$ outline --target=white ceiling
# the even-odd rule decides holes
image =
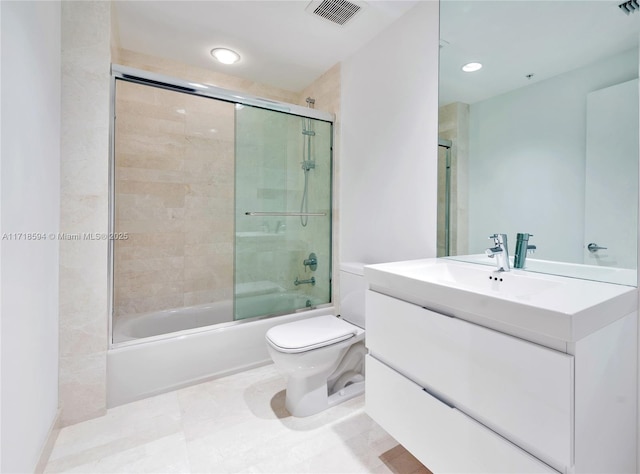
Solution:
[[[637,47],[640,34],[640,11],[626,16],[617,6],[622,0],[570,1],[516,0],[506,1],[442,0],[441,5],[440,37],[447,43],[441,41],[440,58],[440,104],[444,105],[456,101],[472,103],[578,68],[607,57]],[[473,60],[485,65],[480,71],[473,73],[462,73],[461,66]],[[530,80],[524,76],[532,73],[536,75]]]
[[[262,1],[229,0],[225,1],[152,1],[126,0],[114,2],[119,43],[123,48],[222,72],[293,91],[300,91],[336,63],[347,58],[414,6],[419,0],[405,1],[399,0],[356,2],[364,7],[354,18],[341,27],[311,14],[305,10],[310,0]],[[627,16],[616,7],[622,0],[441,0],[440,37],[446,41],[440,51],[440,104],[456,101],[471,103],[574,69],[637,46],[640,33],[640,11]],[[211,59],[209,51],[218,46],[229,47],[241,53],[242,61],[232,66],[221,65]],[[463,73],[459,67],[470,61],[481,61],[485,67],[476,73]],[[526,79],[526,75],[532,73],[534,79]]]
[[[302,90],[335,64],[351,55],[413,6],[417,1],[390,1],[372,0],[356,3],[362,5],[362,9],[342,27],[304,11],[310,0],[269,1],[137,1],[114,1],[119,44],[122,48],[230,74],[293,91]],[[241,62],[230,66],[221,65],[213,61],[209,53],[213,47],[228,47],[238,52],[242,58]]]

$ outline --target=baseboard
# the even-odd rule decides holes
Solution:
[[[62,426],[61,425],[61,416],[62,410],[59,408],[56,412],[56,414],[49,430],[47,438],[43,446],[38,462],[34,471],[35,474],[42,474],[44,471],[51,454],[56,441]]]

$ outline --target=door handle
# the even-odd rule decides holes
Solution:
[[[602,247],[598,245],[595,243],[589,243],[587,247],[587,250],[588,248],[589,252],[594,253],[598,251],[599,250],[605,250],[608,248],[606,247]]]

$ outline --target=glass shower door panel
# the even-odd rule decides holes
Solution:
[[[330,302],[331,260],[331,152],[332,131],[330,123],[247,106],[236,105],[236,162],[235,191],[236,195],[235,276],[235,319],[289,313],[299,309]]]
[[[113,321],[115,342],[232,321],[234,218],[234,106],[226,102],[119,80],[116,84],[115,106],[114,177],[114,231],[127,234],[128,239],[113,241]],[[133,329],[141,316],[152,322],[143,333]]]

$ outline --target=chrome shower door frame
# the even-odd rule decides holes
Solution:
[[[262,98],[241,92],[226,89],[210,84],[198,83],[117,64],[111,64],[110,93],[109,149],[108,168],[108,221],[109,235],[115,235],[115,159],[116,81],[120,80],[203,97],[280,112],[305,118],[321,120],[330,123],[332,128],[331,145],[332,151],[335,135],[335,114],[293,104]],[[109,239],[108,244],[108,280],[107,284],[108,296],[108,332],[109,336],[108,347],[113,348],[114,284],[114,239]],[[279,315],[266,315],[246,320],[238,320],[216,325],[216,327],[226,327],[272,317]],[[332,185],[330,190],[331,202],[333,202],[335,180],[333,158],[330,173]],[[333,212],[329,225],[330,233],[330,243],[334,242],[333,229]],[[330,289],[333,272],[329,271]],[[332,302],[325,305],[316,306],[319,308],[331,306]],[[310,310],[307,307],[294,312]],[[333,245],[330,249],[333,261]]]

